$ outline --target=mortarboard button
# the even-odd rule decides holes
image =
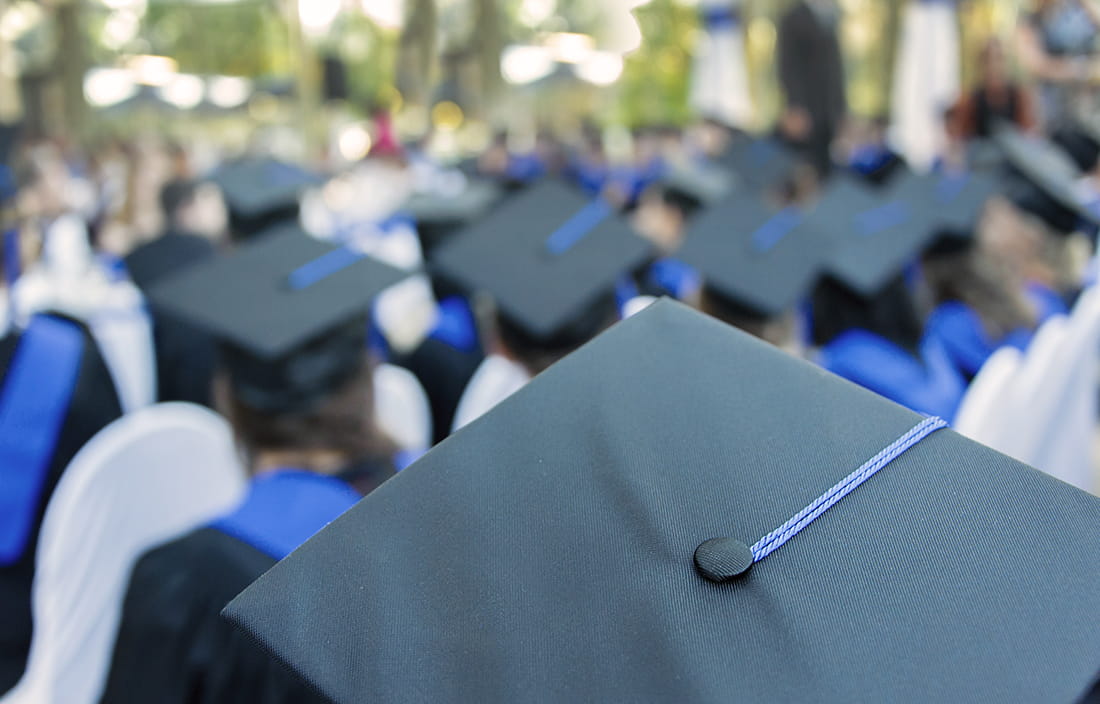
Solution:
[[[708,540],[698,546],[694,554],[694,563],[701,576],[714,583],[723,583],[744,575],[749,572],[754,563],[754,555],[747,545],[733,538],[723,537]]]

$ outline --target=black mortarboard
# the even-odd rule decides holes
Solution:
[[[322,178],[299,167],[270,158],[248,158],[225,163],[210,178],[222,191],[229,212],[231,228],[235,236],[242,240],[253,237],[276,225],[298,218],[300,196],[307,188],[323,183]]]
[[[718,164],[700,163],[702,164],[673,164],[666,169],[659,180],[660,186],[674,198],[688,206],[686,209],[691,211],[718,203],[732,194],[739,179],[728,169]]]
[[[910,174],[898,180],[890,191],[891,197],[904,199],[911,203],[920,214],[925,228],[912,231],[914,249],[929,254],[943,254],[969,249],[976,239],[977,230],[988,203],[1000,191],[999,181],[988,175],[974,172],[958,172],[923,175]]]
[[[653,246],[635,234],[609,203],[601,199],[591,200],[557,181],[543,181],[512,197],[491,214],[439,249],[433,260],[433,272],[470,293],[483,292],[493,297],[502,315],[532,339],[550,342],[614,290],[617,279],[642,267],[651,257]]]
[[[745,185],[758,190],[775,188],[784,184],[791,176],[798,163],[798,157],[793,151],[774,138],[746,138],[735,140],[733,144],[719,160],[721,164],[736,173]]]
[[[927,240],[932,224],[924,204],[924,193],[913,193],[914,182],[906,178],[889,190],[885,197],[876,197],[864,187],[842,178],[832,184],[808,219],[812,226],[826,234],[836,244],[826,264],[826,272],[861,297],[870,298],[897,277],[921,250]]]
[[[224,612],[230,621],[337,704],[371,701],[641,701],[775,702],[1073,701],[1087,691],[1100,666],[1100,546],[1093,538],[1100,515],[1099,500],[802,361],[675,303],[663,301],[617,326],[557,365],[370,495],[244,591]]]
[[[825,261],[829,240],[804,224],[805,217],[801,211],[792,207],[777,211],[766,206],[757,195],[745,193],[704,211],[692,225],[685,243],[675,257],[699,271],[708,290],[756,317],[770,318],[791,310],[812,287]]]
[[[465,187],[455,194],[423,193],[414,194],[403,206],[403,210],[415,220],[424,255],[429,259],[433,257],[437,248],[452,235],[485,216],[502,197],[501,187],[486,179],[473,179],[468,181]]]
[[[1072,231],[1077,220],[1084,219],[1094,223],[1100,222],[1100,218],[1093,210],[1082,193],[1079,182],[1082,175],[1073,160],[1057,147],[1044,139],[1009,128],[1002,128],[995,138],[1011,167],[1025,180],[1027,184],[1018,184],[1013,193],[1013,199],[1017,205],[1047,221],[1051,225],[1064,232]]]
[[[407,276],[403,272],[345,248],[335,248],[306,236],[297,226],[288,226],[236,249],[231,255],[212,259],[165,280],[149,292],[150,301],[158,309],[210,333],[223,343],[223,359],[238,397],[251,406],[263,411],[282,412],[301,410],[331,392],[361,368],[366,342],[366,318],[374,296]]]

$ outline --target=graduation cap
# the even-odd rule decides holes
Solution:
[[[1050,142],[1007,127],[996,132],[995,139],[1010,166],[1024,180],[1012,189],[1012,199],[1021,208],[1036,215],[1063,233],[1076,230],[1077,221],[1084,220],[1094,224],[1100,223],[1100,215],[1091,207],[1079,184],[1082,174],[1070,157]]]
[[[836,248],[830,253],[826,267],[826,272],[861,297],[871,298],[897,277],[922,249],[934,227],[928,211],[923,184],[907,179],[891,188],[885,197],[876,197],[864,187],[845,178],[833,183],[809,218],[809,222],[834,242]]]
[[[727,168],[714,163],[680,163],[670,165],[659,178],[659,183],[666,193],[685,205],[685,210],[693,211],[716,204],[732,194],[739,180],[737,176]]]
[[[223,360],[236,393],[245,403],[259,410],[274,412],[300,412],[336,389],[361,369],[366,343],[366,321],[370,304],[378,293],[406,277],[405,273],[347,248],[335,248],[306,236],[297,226],[287,226],[236,249],[231,255],[208,260],[158,283],[148,294],[153,307],[214,335],[222,344]]]
[[[414,194],[404,205],[402,210],[410,215],[415,221],[425,256],[430,259],[438,247],[452,235],[486,215],[502,196],[502,189],[488,179],[468,179],[464,189],[452,194],[426,192]]]
[[[813,285],[823,265],[830,243],[828,239],[805,224],[805,214],[793,207],[778,211],[767,207],[757,195],[745,193],[707,210],[693,224],[685,243],[675,257],[702,273],[708,291],[755,317],[772,318],[793,309]]]
[[[285,221],[297,219],[300,197],[307,188],[321,184],[324,179],[299,167],[270,158],[248,158],[224,164],[210,178],[222,191],[229,212],[232,230],[239,239],[246,239],[262,233],[269,228]]]
[[[640,237],[615,212],[613,206],[601,199],[590,200],[558,181],[543,181],[512,197],[487,217],[439,249],[432,262],[434,272],[468,291],[491,294],[503,316],[533,340],[570,346],[573,342],[560,339],[568,328],[614,291],[616,279],[641,267],[652,257],[652,245]]]
[[[908,200],[920,214],[925,228],[912,230],[914,248],[923,254],[934,256],[968,250],[975,242],[978,226],[989,202],[1000,192],[1000,181],[987,174],[972,172],[956,172],[922,175],[910,174],[900,179],[891,191],[891,197]]]
[[[719,163],[736,173],[745,185],[756,190],[772,189],[780,185],[789,178],[799,162],[798,155],[775,138],[736,139],[725,155],[719,158]]]
[[[662,301],[620,324],[551,369],[360,502],[233,600],[223,615],[337,704],[367,701],[1073,701],[1088,690],[1100,667],[1100,548],[1093,538],[1100,515],[1099,500],[836,377],[673,302]]]

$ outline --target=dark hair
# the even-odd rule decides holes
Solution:
[[[914,300],[908,289],[904,276],[899,274],[875,296],[869,299],[858,294],[833,278],[827,277],[818,284],[812,296],[813,315],[812,338],[815,345],[821,346],[827,345],[844,333],[857,328],[877,334],[915,355],[919,354],[923,328]]]
[[[548,337],[535,336],[504,314],[498,311],[496,317],[497,335],[509,353],[533,375],[537,375],[593,338],[615,322],[618,318],[614,295],[609,294],[587,307],[585,313],[575,318]]]
[[[704,286],[700,296],[700,310],[705,313],[725,323],[761,339],[765,339],[768,326],[768,318],[752,311],[737,303],[709,286]]]
[[[189,180],[175,180],[169,182],[162,187],[159,194],[159,203],[163,214],[170,225],[176,216],[179,210],[193,201],[199,188],[199,184]]]
[[[1037,323],[1037,315],[1012,281],[1008,272],[976,248],[924,258],[922,265],[923,273],[935,305],[951,302],[959,302],[967,305],[977,313],[986,331],[991,337],[998,339],[1019,328],[1033,328]]]
[[[274,413],[257,410],[240,399],[233,391],[227,377],[220,377],[218,384],[219,405],[233,426],[238,442],[252,464],[262,451],[292,452],[329,451],[345,457],[350,464],[368,460],[391,462],[398,447],[376,424],[374,419],[372,367],[364,362],[361,371],[328,396],[301,412]]]

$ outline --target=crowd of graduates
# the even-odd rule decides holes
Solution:
[[[483,152],[461,160],[433,157],[431,136],[404,144],[385,115],[376,116],[371,153],[336,170],[291,164],[260,146],[232,157],[150,139],[113,143],[84,155],[71,145],[10,134],[5,162],[0,416],[0,691],[36,702],[35,662],[46,579],[35,575],[50,541],[78,546],[85,537],[42,530],[55,492],[129,421],[167,407],[232,429],[227,472],[240,482],[211,513],[140,547],[123,566],[99,659],[72,702],[261,702],[356,701],[360,665],[391,698],[414,678],[395,665],[323,663],[318,624],[338,630],[324,601],[362,576],[336,552],[351,550],[344,519],[259,583],[274,593],[246,598],[223,619],[226,604],[369,494],[356,518],[389,527],[422,510],[425,530],[395,542],[414,552],[475,537],[499,506],[523,503],[522,483],[500,478],[520,444],[554,466],[602,461],[621,472],[623,443],[664,453],[651,435],[664,424],[696,442],[699,458],[722,455],[695,434],[800,447],[802,428],[778,425],[805,420],[827,448],[886,446],[906,422],[921,436],[939,429],[883,400],[950,425],[987,361],[1005,347],[1026,353],[1043,324],[1068,314],[1095,280],[1094,254],[1100,219],[1100,123],[1080,117],[1043,121],[1028,92],[1005,77],[1003,44],[984,48],[980,83],[943,116],[948,144],[930,171],[916,168],[890,148],[885,122],[850,118],[816,129],[812,111],[793,104],[772,132],[752,134],[705,116],[689,126],[647,126],[610,142],[594,127],[572,135],[500,133]],[[363,535],[375,575],[357,583],[381,602],[394,594],[442,600],[380,535]],[[1002,470],[1044,517],[1085,500],[1010,466]],[[532,514],[554,540],[599,519],[587,509],[560,509],[531,496]],[[695,567],[710,581],[725,581],[730,545],[721,544],[713,565],[701,545]],[[436,578],[468,596],[480,588],[442,556]],[[967,569],[995,584],[1008,570],[995,549]],[[120,490],[97,499],[118,516],[152,499]],[[144,465],[178,466],[180,449],[167,443],[140,456]],[[1088,678],[1064,684],[1049,670],[1051,692],[1083,694],[1100,660],[1093,652]],[[468,698],[522,692],[481,682],[453,687]],[[438,685],[449,665],[425,665],[406,650],[407,666]],[[793,363],[803,360],[878,394],[872,398]],[[492,480],[461,509],[450,502],[476,485],[476,465]],[[537,546],[527,527],[488,531]],[[644,513],[670,509],[635,485]],[[448,633],[439,611],[423,606],[422,621]],[[710,415],[702,419],[672,414],[692,401]],[[761,340],[732,336],[688,307]],[[473,602],[450,606],[458,620],[479,615]],[[738,575],[778,547],[749,553]],[[427,498],[454,511],[449,529]],[[524,566],[516,593],[536,581]],[[942,526],[953,526],[955,508],[943,508]],[[413,491],[439,473],[433,490]],[[565,581],[584,571],[562,567]]]

